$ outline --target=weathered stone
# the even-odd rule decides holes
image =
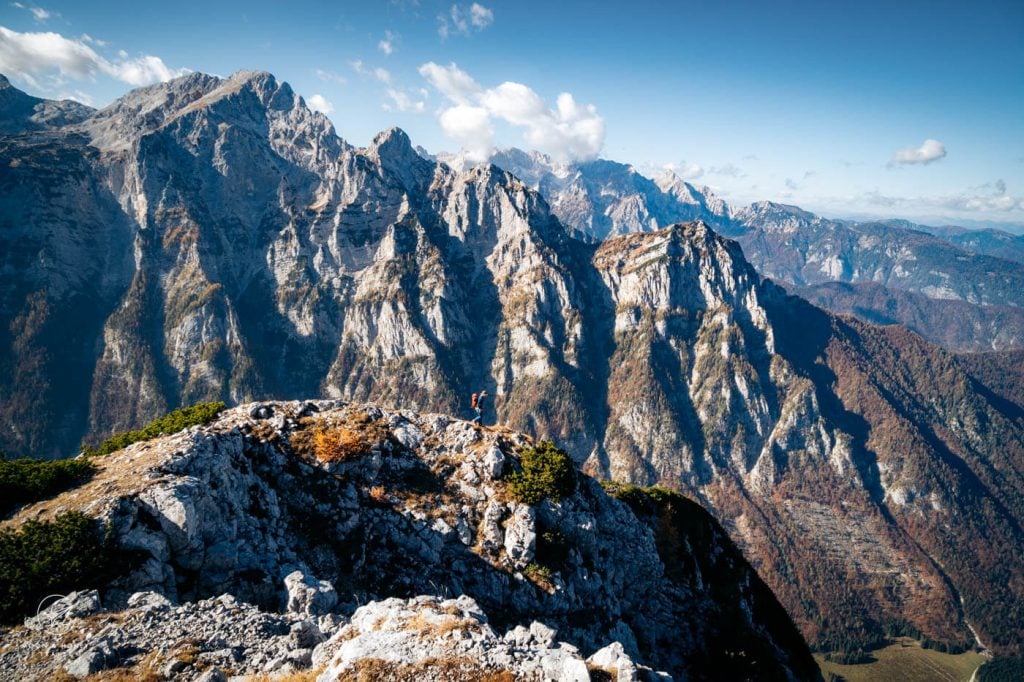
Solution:
[[[536,512],[532,506],[517,504],[514,509],[512,514],[506,525],[504,537],[504,546],[508,556],[516,566],[525,566],[533,560],[536,543]]]
[[[165,597],[161,594],[149,591],[147,592],[138,592],[131,595],[127,602],[127,607],[146,612],[154,610],[164,610],[172,607],[172,603]]]
[[[79,592],[72,592],[52,603],[36,616],[25,620],[26,627],[33,629],[40,629],[53,626],[56,622],[71,618],[80,618],[96,612],[101,608],[99,593],[95,590],[88,590]]]
[[[118,658],[108,638],[103,638],[79,656],[64,666],[65,672],[75,677],[83,678],[108,668],[113,667],[117,664]]]
[[[296,570],[287,575],[284,581],[287,592],[287,603],[286,607],[289,612],[303,614],[310,616],[319,616],[330,612],[337,603],[337,594],[330,582],[317,579],[304,573],[300,570]]]

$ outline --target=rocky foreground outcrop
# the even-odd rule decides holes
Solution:
[[[73,594],[3,636],[0,670],[5,679],[43,679],[60,671],[80,677],[113,667],[182,679],[317,669],[321,682],[363,674],[390,679],[586,679],[592,674],[621,679],[697,679],[754,675],[759,679],[815,679],[818,670],[792,622],[715,522],[694,504],[681,512],[682,523],[649,525],[592,479],[577,474],[573,494],[530,505],[517,501],[507,481],[519,467],[517,448],[531,444],[526,437],[501,427],[483,428],[449,417],[333,401],[257,403],[228,410],[210,424],[138,444],[96,460],[100,470],[92,480],[53,499],[23,508],[6,526],[77,509],[107,523],[123,548],[137,554],[132,569],[98,591]]]

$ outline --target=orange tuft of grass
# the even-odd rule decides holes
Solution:
[[[354,459],[368,454],[369,450],[368,444],[355,431],[342,427],[318,428],[313,435],[313,447],[316,458],[322,462],[339,462]]]

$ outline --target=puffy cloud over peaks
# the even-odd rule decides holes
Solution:
[[[0,71],[34,84],[37,77],[58,72],[61,76],[79,79],[92,78],[102,74],[115,78],[133,86],[142,86],[171,79],[188,73],[188,69],[171,69],[158,56],[144,55],[133,58],[121,50],[116,60],[110,60],[97,53],[87,42],[96,42],[68,38],[54,32],[33,32],[21,33],[0,26]]]
[[[430,62],[420,66],[419,73],[453,105],[440,111],[439,120],[446,135],[459,141],[475,160],[484,160],[490,156],[494,133],[493,121],[497,119],[523,130],[523,137],[530,145],[561,161],[593,160],[604,146],[605,122],[593,105],[578,103],[571,93],[561,93],[551,108],[541,96],[525,84],[507,81],[493,88],[484,88],[453,62],[446,67]]]
[[[489,112],[485,108],[463,104],[458,104],[441,111],[439,118],[440,124],[445,135],[459,142],[466,153],[466,158],[471,161],[478,162],[486,161],[493,153],[493,137],[494,133]]]
[[[307,99],[307,104],[311,110],[320,112],[326,115],[332,113],[334,109],[333,104],[322,95],[320,94],[315,94]]]

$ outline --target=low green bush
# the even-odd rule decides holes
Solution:
[[[39,601],[50,594],[65,594],[71,591],[101,587],[114,577],[124,565],[125,557],[114,546],[109,534],[94,520],[78,511],[57,515],[51,522],[28,521],[18,530],[0,529],[0,622],[14,625],[27,615],[34,615]]]
[[[535,556],[538,563],[556,570],[560,570],[568,560],[570,552],[570,546],[564,535],[556,530],[540,530],[537,535]]]
[[[576,488],[576,475],[575,466],[568,454],[548,441],[542,441],[535,446],[522,449],[520,453],[522,471],[511,474],[508,478],[509,491],[516,500],[525,504],[534,505],[547,498],[557,501],[574,493]]]
[[[106,455],[138,442],[152,439],[164,434],[171,434],[193,426],[207,424],[217,417],[226,407],[225,403],[218,401],[216,402],[203,402],[178,409],[153,421],[142,429],[117,434],[105,440],[97,447],[83,446],[82,453],[90,456]]]
[[[0,460],[0,515],[5,516],[20,506],[51,497],[88,479],[96,469],[87,459],[69,460],[39,460],[27,459]]]

